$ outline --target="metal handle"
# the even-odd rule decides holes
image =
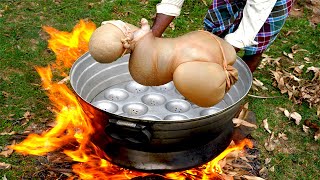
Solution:
[[[109,122],[105,129],[105,132],[113,138],[120,141],[128,143],[141,144],[150,142],[151,138],[151,134],[147,127],[147,126],[142,125],[126,121],[113,119],[109,119]]]

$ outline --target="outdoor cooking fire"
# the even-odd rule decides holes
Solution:
[[[43,87],[47,92],[47,94],[52,103],[56,117],[55,126],[39,135],[37,134],[31,134],[21,143],[13,146],[14,150],[25,155],[29,154],[42,156],[49,152],[58,151],[62,151],[74,161],[73,172],[78,175],[81,179],[131,179],[138,176],[147,176],[152,174],[125,169],[110,163],[105,152],[92,142],[92,137],[96,131],[103,131],[103,127],[101,127],[91,120],[95,114],[89,114],[84,112],[75,95],[64,82],[68,78],[68,74],[63,72],[63,69],[70,68],[75,60],[88,51],[88,43],[90,36],[96,28],[95,23],[88,21],[80,20],[71,33],[59,31],[51,27],[42,27],[50,36],[48,47],[56,53],[56,62],[46,67],[35,67],[41,78]],[[158,175],[165,178],[172,179],[223,179],[222,173],[222,169],[219,164],[220,160],[224,159],[231,151],[240,151],[246,146],[252,147],[252,142],[246,139],[237,145],[231,145],[217,157],[210,162],[202,166],[188,170]],[[59,82],[53,82],[53,72],[58,72],[66,78]]]

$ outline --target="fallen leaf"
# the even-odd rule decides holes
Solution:
[[[275,170],[274,166],[272,166],[269,170],[272,172],[276,171]]]
[[[7,180],[6,176],[5,174],[2,178],[2,180]]]
[[[10,169],[12,165],[11,164],[3,163],[5,162],[0,162],[0,169]]]
[[[19,119],[23,119],[22,124],[22,126],[26,125],[34,116],[34,114],[29,112],[30,111],[26,111],[23,116],[24,117]]]
[[[254,86],[261,88],[263,90],[267,90],[269,89],[265,87],[263,83],[259,80],[255,78],[254,78],[253,82],[252,82]]]
[[[295,45],[291,47],[291,50],[294,55],[295,53],[303,51],[304,52],[310,52],[308,50],[304,49],[300,49],[298,45],[296,43]]]
[[[288,56],[290,59],[293,59],[293,54],[291,53],[289,53]]]
[[[304,65],[299,65],[301,66],[297,66],[294,68],[294,72],[298,74],[299,75],[301,75],[303,71]]]
[[[320,131],[318,130],[319,131],[315,132],[314,138],[316,142],[320,137]]]
[[[290,118],[293,118],[295,120],[295,124],[298,125],[299,125],[302,118],[302,117],[299,113],[295,112],[294,112],[290,114]]]
[[[6,98],[10,97],[9,96],[9,93],[5,92],[6,91],[2,91],[2,95]]]
[[[265,161],[265,165],[269,164],[271,162],[271,158],[266,158]]]
[[[244,104],[238,116],[236,117],[240,119],[245,119],[246,115],[248,112],[248,102]]]
[[[94,3],[89,3],[88,6],[89,10],[90,9],[94,7]]]
[[[0,133],[0,135],[13,135],[17,133],[14,131],[10,131],[12,132],[7,133],[9,132],[4,132]]]
[[[301,30],[296,30],[298,31],[289,31],[284,35],[287,36],[288,36],[292,33],[296,33],[300,31]]]
[[[10,146],[6,146],[3,151],[0,152],[0,156],[3,156],[7,158],[8,157],[12,154],[14,150],[10,148],[8,147]],[[11,146],[14,145],[15,145],[15,141],[13,141],[11,145]]]
[[[271,134],[271,129],[270,131],[269,126],[266,118],[265,120],[264,118],[263,122],[263,126],[266,131]]]
[[[272,131],[271,135],[267,140],[264,145],[265,149],[268,151],[274,151],[276,146],[276,144],[273,140],[274,136],[274,134]]]
[[[285,133],[279,133],[278,136],[278,138],[280,138],[284,140],[288,140],[288,139]]]
[[[57,83],[58,84],[64,84],[70,80],[70,77],[68,76],[64,78]]]
[[[23,116],[24,116],[25,119],[30,119],[31,118],[31,114],[28,110],[27,112],[25,112]]]
[[[260,177],[255,176],[243,175],[242,177],[248,180],[266,180]]]
[[[175,30],[175,26],[174,22],[171,22],[169,25],[169,27],[173,30]]]
[[[51,121],[47,123],[46,124],[47,127],[52,127],[52,128],[56,126],[57,124],[57,122],[55,121]]]
[[[235,160],[234,162],[233,160],[232,167],[236,168],[247,169],[253,169],[253,168],[249,163],[237,164]]]
[[[235,125],[235,127],[238,127],[242,125],[247,127],[251,127],[257,129],[257,126],[254,124],[252,124],[244,120],[237,118],[233,118],[233,120],[232,120]]]
[[[284,56],[291,58],[289,59],[293,59],[293,53],[288,53],[284,51],[283,50],[283,55],[286,55]]]
[[[241,157],[239,158],[245,161],[248,162],[250,161],[244,156],[245,157]]]
[[[298,44],[296,44],[291,47],[291,52],[293,52],[294,54],[295,50],[299,49],[299,48]]]
[[[306,73],[311,72],[309,71],[313,71],[314,72],[314,76],[312,80],[313,81],[317,79],[318,80],[320,80],[320,68],[316,68],[318,67],[310,66],[312,67],[308,67]]]
[[[219,165],[222,169],[226,164],[226,158],[224,158],[218,162]]]
[[[303,131],[306,133],[310,132],[309,131],[309,127],[305,125],[303,125]]]
[[[259,171],[259,175],[265,177],[267,177],[268,173],[268,169],[265,167],[261,168],[261,170]]]
[[[291,113],[287,110],[286,109],[282,112],[284,112],[285,116],[289,118],[290,120],[291,118],[295,120],[295,124],[299,125],[302,118],[302,117],[299,113],[295,112]]]

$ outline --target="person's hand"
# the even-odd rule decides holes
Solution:
[[[163,14],[157,13],[152,28],[152,32],[155,37],[161,37],[163,33],[169,25],[173,20],[176,17],[174,16],[170,16]]]

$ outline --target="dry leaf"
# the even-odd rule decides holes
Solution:
[[[275,170],[274,166],[272,166],[269,170],[272,172],[276,171]]]
[[[309,127],[305,125],[303,125],[303,131],[306,133],[310,132],[309,131]]]
[[[265,120],[264,118],[263,122],[263,126],[266,131],[271,134],[271,129],[270,131],[269,126],[266,118]]]
[[[303,71],[304,65],[302,65],[294,67],[294,72],[298,74],[299,75],[301,75]]]
[[[58,84],[63,84],[69,81],[70,79],[70,77],[68,76],[64,78],[57,83]]]
[[[320,131],[319,130],[315,133],[314,138],[316,142],[320,137]]]
[[[244,120],[237,118],[233,118],[233,120],[232,120],[235,125],[235,127],[238,127],[242,125],[244,126],[253,128],[257,129],[257,126],[254,124],[252,124]]]
[[[294,112],[290,114],[290,117],[294,119],[295,119],[295,124],[298,125],[299,125],[302,118],[300,114],[296,112]]]
[[[10,146],[6,146],[3,151],[0,152],[0,156],[3,156],[7,158],[8,157],[12,154],[14,150],[10,148],[8,147]],[[15,140],[14,143],[10,144],[13,145],[15,144]]]
[[[243,175],[242,177],[246,179],[247,180],[266,180],[260,177],[255,176]]]
[[[5,162],[0,162],[0,169],[10,169],[11,168],[11,164],[3,163]]]
[[[293,52],[294,54],[295,50],[299,49],[299,48],[298,44],[296,44],[291,47],[291,52]]]
[[[175,26],[174,22],[171,22],[169,25],[169,27],[173,30],[175,30]]]
[[[285,56],[291,58],[289,59],[293,59],[293,53],[288,53],[284,51],[283,52],[283,53]]]
[[[12,132],[7,133],[9,132],[4,132],[0,133],[0,135],[13,135],[17,133],[14,131],[10,131]]]
[[[248,103],[245,103],[243,106],[243,107],[240,112],[237,118],[241,119],[245,119],[246,115],[248,112]]]
[[[23,120],[21,125],[24,126],[25,125],[33,118],[34,114],[29,112],[30,111],[26,111],[23,116],[22,118],[19,118]]]
[[[8,157],[13,153],[13,149],[8,149],[0,152],[0,156],[3,156],[7,158]]]
[[[306,57],[304,57],[304,60],[309,61],[310,61],[310,58]]]
[[[291,50],[294,55],[295,53],[303,51],[304,52],[310,52],[308,50],[304,49],[299,49],[299,47],[297,44],[293,46],[292,45]]]
[[[208,6],[205,0],[202,0],[202,1],[206,7],[207,6]]]
[[[271,162],[271,158],[266,158],[265,161],[265,165],[269,164]]]
[[[94,3],[89,3],[88,6],[89,10],[90,9],[94,7]]]
[[[2,178],[2,180],[7,180],[6,176],[5,174]]]
[[[247,162],[251,162],[244,156],[239,158]]]
[[[267,177],[268,173],[268,169],[265,167],[264,167],[259,171],[259,175],[265,177]]]
[[[31,119],[32,116],[30,112],[28,111],[24,113],[24,118],[27,119]]]
[[[284,112],[285,116],[289,118],[290,120],[291,118],[294,119],[296,124],[299,125],[301,120],[302,120],[302,117],[299,113],[295,112],[291,113],[287,110],[286,109],[282,112]]]
[[[268,151],[273,151],[275,149],[276,145],[277,144],[273,141],[274,135],[273,131],[271,134],[271,135],[267,140],[264,145],[265,149]]]
[[[262,89],[263,90],[267,90],[269,89],[265,87],[263,83],[259,80],[255,78],[254,77],[253,84],[253,85]]]
[[[9,96],[9,93],[5,92],[6,91],[2,91],[2,95],[6,98],[10,97]]]
[[[293,59],[293,54],[291,53],[289,53],[288,56],[290,59]]]
[[[314,76],[312,80],[313,81],[317,79],[318,80],[320,80],[320,68],[319,68],[312,66],[310,67],[308,67],[306,72],[309,73],[307,72],[313,71],[314,72]]]
[[[299,32],[301,30],[296,30],[298,31],[288,31],[285,35],[285,36],[289,36],[290,34]]]
[[[284,140],[288,140],[288,139],[285,133],[279,133],[278,136],[278,138],[280,138]]]
[[[236,168],[247,169],[253,169],[253,168],[249,163],[237,164],[234,160],[234,163],[232,163],[232,167]]]
[[[226,164],[227,164],[226,159],[227,158],[223,158],[223,159],[218,162],[218,163],[222,169]]]

